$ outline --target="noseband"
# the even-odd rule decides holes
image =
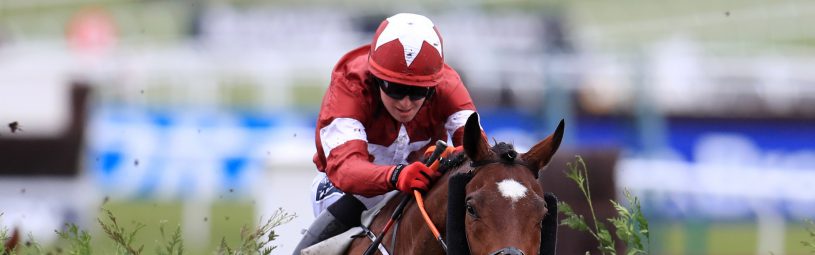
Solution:
[[[507,247],[509,248],[504,248],[490,254],[493,255],[524,255],[524,253],[520,250],[516,248],[512,247]]]

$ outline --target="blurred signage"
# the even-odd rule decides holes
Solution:
[[[241,195],[259,185],[265,171],[315,171],[311,159],[314,152],[313,119],[304,115],[268,113],[260,114],[229,111],[181,110],[156,110],[134,107],[103,107],[95,110],[91,118],[88,161],[96,181],[107,194],[135,197],[195,199],[214,199],[224,194]],[[785,127],[776,123],[775,127],[757,127],[748,122],[737,123],[731,120],[693,124],[694,120],[672,121],[668,152],[658,158],[639,156],[636,139],[628,139],[628,128],[617,126],[619,120],[607,122],[578,119],[573,131],[577,141],[566,142],[585,148],[614,145],[625,149],[617,166],[617,186],[638,192],[648,210],[666,217],[704,216],[718,218],[738,218],[751,217],[758,206],[772,208],[790,217],[815,216],[815,196],[805,188],[815,186],[815,148],[805,134],[794,132],[800,129],[800,123]],[[516,122],[509,124],[499,116],[491,116],[489,111],[485,111],[483,126],[490,136],[502,141],[512,141],[523,151],[528,141],[541,136],[532,116],[515,115]]]
[[[245,195],[260,183],[265,171],[288,170],[280,168],[296,166],[298,170],[314,168],[310,158],[314,155],[313,132],[300,117],[283,114],[260,114],[233,112],[212,112],[189,110],[169,110],[153,111],[141,108],[110,107],[98,109],[92,117],[89,132],[89,151],[87,160],[95,180],[105,193],[132,198],[209,199],[216,199],[225,194],[232,196]]]

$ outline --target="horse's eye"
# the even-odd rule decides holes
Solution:
[[[471,217],[478,218],[478,216],[475,208],[469,204],[466,205],[466,210],[467,212]]]

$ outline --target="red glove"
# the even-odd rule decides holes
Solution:
[[[429,168],[420,162],[415,162],[408,165],[398,165],[394,167],[390,174],[389,179],[391,186],[403,192],[412,192],[414,189],[422,191],[427,191],[432,180],[438,178],[441,174],[436,170]]]
[[[453,147],[454,146],[449,146],[441,153],[440,158],[445,158],[450,155],[456,153],[463,151],[463,146],[459,146]],[[432,145],[425,151],[424,156],[425,159],[430,157],[430,156],[435,150],[436,146]]]

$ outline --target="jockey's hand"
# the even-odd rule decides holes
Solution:
[[[408,165],[398,165],[394,167],[389,176],[390,185],[403,192],[411,193],[414,189],[422,191],[427,191],[432,181],[441,176],[441,175],[436,169],[432,169],[419,162],[415,162]]]
[[[452,146],[448,146],[441,154],[439,157],[442,158],[446,158],[450,155],[463,151],[463,146],[458,146],[454,147]],[[436,145],[432,145],[425,151],[424,156],[425,159],[430,157],[434,150],[435,152]]]

